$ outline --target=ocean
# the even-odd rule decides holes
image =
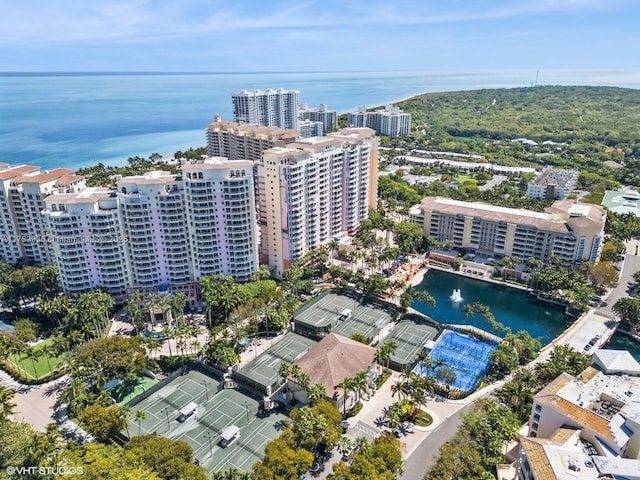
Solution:
[[[284,88],[300,90],[300,99],[313,108],[323,103],[342,114],[362,106],[373,107],[395,102],[421,93],[492,88],[532,86],[537,79],[537,85],[605,85],[640,89],[640,69],[525,70],[289,73],[41,73],[0,73],[0,162],[37,165],[44,169],[59,167],[77,168],[98,163],[121,165],[131,156],[147,157],[153,152],[171,156],[175,151],[206,145],[205,129],[218,112],[224,120],[232,120],[231,92],[244,89]]]

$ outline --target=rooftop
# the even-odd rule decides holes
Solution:
[[[330,333],[303,356],[295,362],[309,375],[309,385],[323,384],[329,397],[336,390],[335,386],[342,382],[346,378],[352,378],[359,372],[366,370],[373,364],[377,349],[334,333]]]
[[[630,435],[629,428],[624,424],[627,418],[635,419],[640,418],[640,377],[633,377],[626,375],[608,375],[603,372],[593,373],[594,369],[589,368],[590,375],[576,378],[564,373],[535,395],[535,401],[539,403],[550,407],[582,426],[619,445],[623,445],[627,442]]]
[[[619,350],[599,349],[594,352],[593,357],[593,362],[600,366],[605,373],[612,374],[617,374],[617,373],[629,375],[640,376],[640,365],[628,351],[624,350]]]
[[[435,211],[451,215],[480,216],[484,219],[492,221],[531,225],[539,229],[550,231],[568,232],[573,227],[582,227],[586,226],[603,227],[606,217],[604,209],[597,206],[577,203],[571,200],[559,200],[542,212],[537,212],[529,210],[503,207],[477,202],[468,202],[439,197],[425,197],[419,206],[424,210]]]
[[[640,197],[637,192],[633,191],[613,190],[607,190],[601,202],[601,205],[614,212],[619,214],[632,213],[637,216],[640,216],[640,207],[639,203]]]
[[[593,456],[592,459],[600,473],[604,475],[612,475],[616,478],[623,478],[627,480],[640,480],[640,460],[636,459],[629,459],[618,457]]]
[[[552,185],[568,188],[572,188],[576,181],[578,176],[578,170],[569,170],[549,168],[546,168],[530,183],[541,186]]]
[[[576,430],[561,428],[550,439],[525,437],[521,438],[521,448],[527,459],[536,479],[553,480],[574,480],[578,478],[587,480],[599,478],[599,474],[590,457],[583,451],[579,438],[580,430]]]
[[[65,168],[57,168],[50,171],[41,172],[32,172],[13,178],[12,183],[16,184],[23,183],[38,183],[40,184],[52,181],[71,174],[75,174],[73,170]]]
[[[7,180],[23,175],[30,173],[36,172],[41,169],[38,167],[27,165],[19,165],[21,166],[9,167],[0,171],[0,180]]]

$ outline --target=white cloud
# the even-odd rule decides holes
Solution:
[[[473,2],[456,0],[397,0],[392,2],[379,0],[321,1],[291,1],[238,0],[234,2],[203,0],[103,0],[99,3],[79,0],[23,0],[19,3],[11,1],[0,2],[0,45],[50,42],[59,43],[85,41],[92,42],[140,41],[177,36],[227,35],[234,31],[290,29],[386,27],[390,28],[409,25],[449,24],[540,15],[557,15],[580,12],[598,12],[625,8],[632,0],[482,0]]]

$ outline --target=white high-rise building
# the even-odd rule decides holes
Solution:
[[[214,274],[228,275],[239,281],[247,281],[258,268],[257,228],[253,178],[253,162],[231,161],[221,158],[208,158],[183,165],[181,174],[176,175],[165,172],[151,172],[144,175],[118,178],[116,191],[92,188],[73,194],[55,194],[45,198],[42,215],[53,243],[53,259],[59,270],[62,287],[67,294],[103,287],[116,296],[123,297],[135,290],[151,293],[159,291],[183,291],[191,303],[195,303],[198,283],[203,277]]]
[[[189,259],[189,247],[185,217],[183,183],[179,175],[156,171],[144,175],[125,177],[117,181],[117,193],[125,246],[128,258],[132,286],[143,291],[165,290],[171,285],[185,285],[193,282]]]
[[[15,210],[13,204],[10,190],[12,179],[28,173],[39,172],[39,167],[25,165],[17,166],[11,166],[7,164],[0,164],[0,229],[4,237],[2,242],[0,242],[0,261],[10,264],[14,264],[24,257],[22,243],[19,238],[18,224]]]
[[[322,122],[308,120],[304,120],[299,123],[299,130],[301,138],[306,138],[318,136],[322,136],[324,132]]]
[[[84,177],[75,175],[72,169],[60,168],[43,172],[37,167],[23,166],[4,171],[5,178],[2,182],[2,195],[7,208],[12,214],[13,228],[7,228],[6,232],[17,235],[18,248],[20,252],[19,258],[31,264],[41,266],[51,262],[51,245],[45,240],[46,232],[40,213],[43,208],[43,200],[53,193],[76,192],[85,187]],[[14,255],[10,263],[17,261]],[[21,171],[24,173],[17,175],[13,174]],[[14,244],[9,248],[14,251]],[[5,222],[9,219],[5,216]]]
[[[390,137],[405,136],[409,134],[411,129],[411,114],[404,112],[397,107],[387,105],[382,109],[372,112],[368,112],[365,106],[360,107],[356,112],[352,112],[348,114],[348,124],[353,127],[366,127],[374,129],[377,134],[385,135]]]
[[[299,116],[300,120],[310,120],[314,122],[322,122],[324,132],[329,132],[337,129],[337,111],[333,110],[329,110],[325,104],[320,104],[318,109],[310,108],[305,103],[299,111]]]
[[[378,141],[371,129],[346,129],[330,136],[302,139],[285,147],[274,148],[264,152],[263,161],[257,164],[257,177],[260,218],[261,261],[268,264],[274,276],[280,277],[292,262],[312,249],[328,242],[336,236],[346,232],[353,233],[367,216],[372,199],[370,189],[375,183],[371,177],[377,177],[376,165]]]
[[[298,115],[299,91],[280,89],[250,91],[244,90],[232,93],[233,111],[235,122],[265,126],[274,126],[287,129],[298,129]]]
[[[257,230],[253,173],[253,162],[242,160],[231,161],[220,158],[211,158],[184,165],[182,169],[185,189],[185,208],[187,216],[187,227],[193,262],[194,278],[197,282],[203,277],[214,274],[231,275],[236,281],[248,281],[253,273],[258,270]]]
[[[122,236],[122,229],[116,193],[108,189],[92,187],[77,193],[71,193],[50,195],[44,202],[43,220],[52,241],[54,262],[57,267],[61,287],[65,293],[72,294],[102,287],[115,296],[124,296],[130,283],[130,269],[124,242]]]

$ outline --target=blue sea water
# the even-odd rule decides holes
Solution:
[[[63,73],[0,73],[0,162],[33,164],[49,169],[59,166],[76,168],[101,162],[108,164],[124,164],[129,156],[149,156],[154,151],[168,156],[179,150],[205,145],[205,128],[217,112],[225,119],[231,120],[231,92],[244,89],[286,88],[301,90],[301,100],[314,108],[323,103],[343,113],[364,105],[371,107],[393,102],[421,93],[489,88],[530,86],[536,80],[536,71],[532,70],[468,71],[282,73],[129,74]],[[599,70],[540,70],[537,84],[588,85],[608,85],[640,89],[640,69],[603,69]]]

